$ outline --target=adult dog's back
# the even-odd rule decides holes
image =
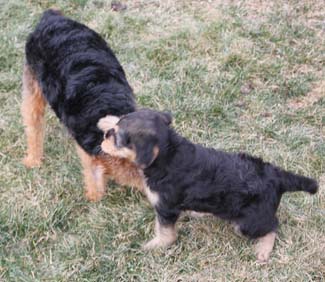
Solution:
[[[95,32],[84,25],[62,16],[58,11],[48,10],[43,15],[35,30],[29,37],[26,44],[26,57],[27,65],[35,76],[47,101],[61,121],[65,125],[81,147],[90,154],[98,154],[100,150],[100,143],[102,139],[102,133],[96,126],[99,119],[108,114],[119,116],[134,111],[135,107],[132,90],[126,79],[124,71],[113,53],[104,40]]]
[[[25,50],[26,54],[26,61],[23,74],[23,91],[22,114],[26,129],[27,143],[27,155],[23,162],[28,167],[40,166],[43,153],[44,115],[46,102],[50,105],[60,120],[67,128],[78,144],[77,148],[83,165],[87,197],[91,200],[98,200],[103,194],[105,186],[105,175],[109,175],[120,183],[140,186],[141,179],[137,179],[137,172],[133,169],[133,165],[124,160],[116,159],[102,156],[100,147],[103,137],[102,131],[97,128],[98,120],[108,114],[120,116],[135,110],[134,96],[121,66],[114,54],[103,39],[94,31],[84,25],[63,16],[57,10],[47,10],[43,15],[35,29],[28,37]]]

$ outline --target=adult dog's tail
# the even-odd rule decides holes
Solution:
[[[286,192],[304,191],[309,193],[311,194],[315,194],[318,190],[318,184],[316,180],[311,178],[295,174],[287,171],[282,170],[280,171],[281,185],[281,189],[283,193]]]
[[[63,15],[62,11],[55,7],[51,7],[51,8],[45,11],[44,10],[43,16],[55,15],[59,15],[61,16]]]

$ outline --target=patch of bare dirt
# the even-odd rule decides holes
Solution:
[[[296,110],[308,107],[312,105],[321,99],[325,97],[325,80],[322,80],[314,86],[314,87],[308,94],[303,97],[295,98],[290,100],[288,104],[289,107],[295,110]]]

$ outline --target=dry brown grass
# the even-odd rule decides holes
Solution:
[[[299,98],[295,98],[288,102],[288,106],[291,108],[296,110],[312,106],[313,104],[318,102],[321,99],[325,98],[325,80],[321,80],[323,81],[319,81],[314,85],[312,86],[312,90],[309,92],[304,96]]]
[[[110,1],[94,0],[23,1],[12,0],[2,4],[0,11],[0,209],[0,281],[218,281],[324,281],[325,265],[325,174],[324,51],[324,22],[325,8],[322,0],[230,1],[123,1],[127,6],[126,10],[117,13],[111,10]],[[256,265],[253,249],[253,243],[238,237],[227,223],[211,217],[194,219],[184,215],[177,226],[180,237],[170,249],[146,253],[141,250],[141,244],[153,236],[154,215],[150,206],[140,193],[110,184],[111,189],[104,200],[96,204],[84,201],[80,168],[73,144],[52,113],[47,113],[47,121],[44,165],[40,169],[26,170],[19,162],[25,150],[25,142],[19,110],[24,41],[43,10],[54,5],[62,9],[64,13],[89,25],[102,34],[112,47],[123,65],[140,105],[173,112],[176,129],[193,141],[231,151],[244,150],[291,170],[315,177],[320,180],[320,192],[313,197],[300,193],[285,195],[279,208],[280,228],[269,265]]]

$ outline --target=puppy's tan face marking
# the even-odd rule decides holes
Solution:
[[[109,136],[102,142],[101,147],[104,152],[110,154],[111,156],[128,159],[129,161],[134,162],[135,162],[136,158],[136,152],[133,150],[129,148],[125,147],[120,147],[122,148],[117,147],[115,143],[114,136],[112,135],[110,136]],[[117,125],[115,125],[114,128],[113,128],[115,132],[118,132],[119,129]]]
[[[102,150],[106,153],[111,155],[112,156],[120,158],[124,158],[130,160],[131,162],[135,162],[136,156],[135,152],[131,149],[126,147],[119,148],[116,146],[113,134],[108,136],[107,137],[108,132],[112,131],[115,135],[119,130],[119,126],[116,124],[119,122],[120,118],[116,116],[113,116],[109,115],[105,117],[100,119],[97,125],[104,133],[105,138],[101,145]]]
[[[103,151],[113,156],[127,159],[137,164],[140,168],[144,169],[152,164],[158,156],[160,152],[158,144],[161,139],[165,138],[167,129],[171,121],[170,117],[166,113],[162,113],[146,110],[148,111],[141,111],[129,114],[121,118],[120,119],[114,116],[108,116],[100,120],[97,126],[105,132],[105,139],[101,145]]]

